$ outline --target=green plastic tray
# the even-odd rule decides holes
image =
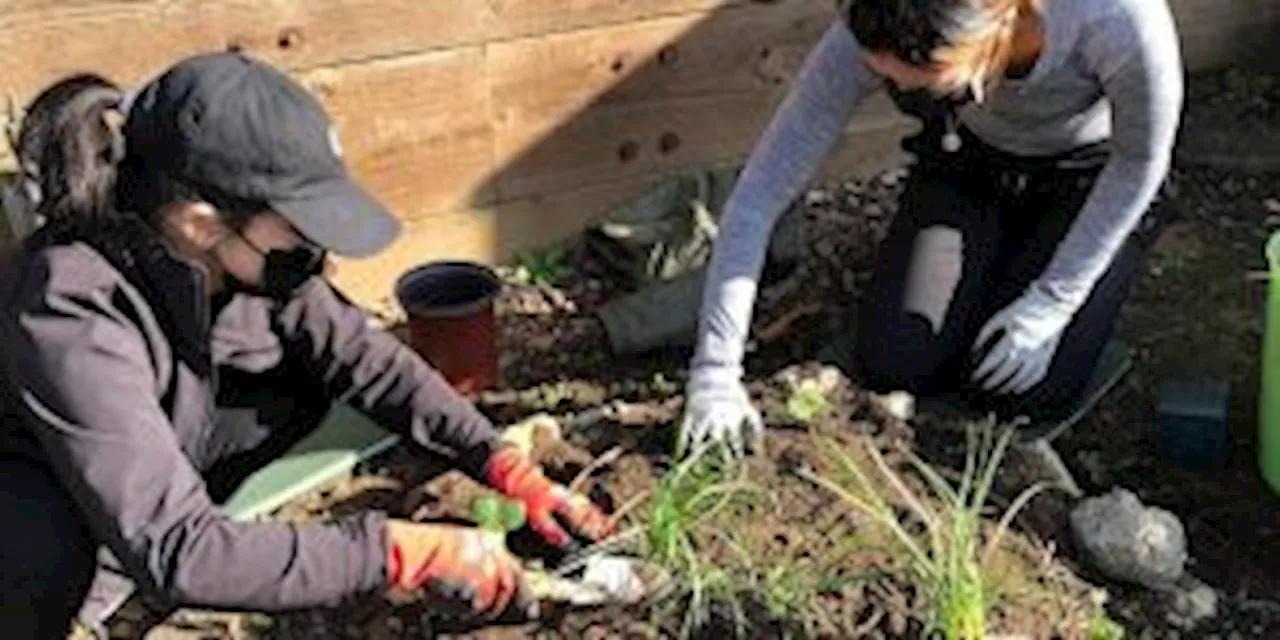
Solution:
[[[224,513],[234,520],[250,520],[269,514],[287,502],[327,481],[349,472],[359,463],[394,446],[400,438],[378,426],[350,407],[338,404],[317,430],[299,442],[283,456],[249,476],[221,506]]]

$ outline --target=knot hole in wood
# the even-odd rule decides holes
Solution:
[[[304,39],[301,29],[294,27],[289,27],[282,30],[279,34],[277,40],[277,44],[280,49],[286,50],[298,47],[303,43]]]
[[[636,159],[639,152],[639,146],[635,141],[627,140],[620,145],[618,151],[618,157],[621,162],[628,163]]]

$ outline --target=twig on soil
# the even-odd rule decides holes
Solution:
[[[582,470],[570,483],[567,488],[574,492],[579,492],[589,477],[596,471],[617,461],[625,452],[625,448],[620,445],[612,448],[599,456]]]
[[[632,497],[610,515],[611,522],[616,523],[620,521],[625,515],[649,498],[653,491],[645,490]]]
[[[756,336],[757,340],[762,343],[774,342],[786,334],[794,323],[804,317],[818,313],[822,311],[823,305],[816,303],[808,303],[785,313],[757,331]]]
[[[869,619],[851,630],[850,638],[859,638],[868,635],[876,629],[886,614],[885,609],[876,608]]]

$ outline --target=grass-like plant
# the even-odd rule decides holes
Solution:
[[[967,449],[965,467],[957,487],[947,482],[938,472],[908,450],[903,453],[933,495],[931,500],[912,491],[902,473],[892,468],[869,438],[865,448],[883,482],[876,484],[836,442],[829,440],[818,448],[834,458],[835,471],[828,478],[809,470],[799,470],[804,477],[827,489],[886,528],[893,542],[905,552],[907,568],[927,599],[930,629],[941,633],[946,640],[980,640],[986,633],[986,615],[992,602],[990,585],[984,570],[1016,514],[1047,484],[1036,484],[1021,493],[1000,518],[992,536],[983,543],[981,527],[983,512],[999,465],[1014,432],[1009,428],[998,438],[994,438],[994,424],[980,426],[971,424],[967,430]],[[883,493],[891,493],[908,515],[902,517]],[[912,519],[924,527],[922,532],[916,532]]]
[[[681,633],[685,637],[710,622],[713,606],[717,603],[728,606],[739,621],[743,619],[735,578],[731,571],[706,560],[699,546],[698,529],[739,500],[750,497],[758,489],[745,478],[746,466],[737,466],[735,478],[728,476],[724,461],[704,450],[693,454],[662,476],[654,492],[642,541],[642,556],[674,576],[675,588],[666,597],[686,603]]]

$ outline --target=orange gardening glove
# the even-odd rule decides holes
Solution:
[[[526,454],[514,447],[504,445],[491,457],[485,468],[486,484],[508,497],[523,504],[529,526],[549,543],[562,549],[570,547],[574,539],[557,522],[556,515],[578,534],[597,542],[615,533],[616,524],[588,498],[548,479]]]
[[[387,556],[388,595],[393,598],[406,596],[420,589],[424,589],[447,598],[456,598],[470,606],[473,612],[484,617],[496,616],[506,609],[519,594],[523,572],[517,560],[508,551],[501,536],[470,527],[440,524],[422,524],[399,520],[388,520],[384,527]]]

